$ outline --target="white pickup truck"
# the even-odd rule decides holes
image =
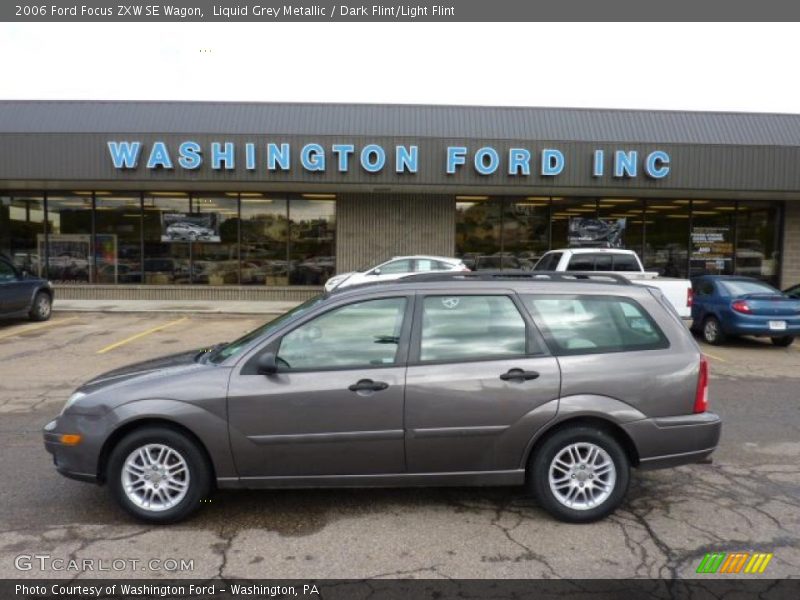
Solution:
[[[682,318],[687,319],[691,317],[692,292],[691,282],[686,279],[660,277],[657,272],[649,272],[645,270],[637,254],[631,250],[604,248],[574,248],[554,250],[545,253],[534,266],[533,271],[586,271],[615,273],[626,277],[634,284],[650,286],[660,289],[666,298]]]

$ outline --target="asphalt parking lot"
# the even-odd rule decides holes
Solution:
[[[697,566],[707,551],[759,551],[775,553],[767,572],[772,577],[796,576],[800,569],[800,343],[785,350],[757,340],[738,341],[723,347],[706,348],[712,366],[711,404],[724,420],[723,438],[712,465],[697,465],[656,472],[635,472],[627,501],[609,520],[589,525],[568,525],[555,522],[518,488],[220,492],[192,519],[171,527],[149,527],[134,522],[113,504],[106,489],[67,480],[56,473],[42,446],[40,428],[58,412],[71,391],[85,379],[127,363],[232,339],[264,321],[264,317],[245,315],[59,313],[42,325],[22,321],[0,323],[0,523],[0,577],[187,577],[330,578],[409,577],[498,578],[694,577]],[[15,567],[20,555],[45,555],[53,559],[135,559],[137,566],[109,572],[65,572],[50,568],[21,571]],[[149,570],[150,559],[192,560],[191,571]]]

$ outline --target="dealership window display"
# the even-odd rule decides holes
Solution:
[[[226,195],[192,195],[192,216],[201,215],[199,219],[194,222],[201,227],[205,227],[206,231],[198,230],[194,233],[190,230],[188,234],[193,264],[192,271],[192,284],[222,285],[239,283],[239,248],[238,239],[239,219],[237,193]]]
[[[275,286],[288,285],[288,231],[289,227],[288,208],[288,199],[279,195],[266,195],[259,193],[242,193],[240,197],[241,207],[241,283],[247,285],[270,285]]]
[[[47,257],[46,262],[46,270],[48,278],[57,283],[88,283],[92,281],[93,250],[92,229],[93,207],[93,195],[91,191],[76,192],[72,195],[48,194],[47,201],[46,237],[43,233],[37,234],[38,253]]]
[[[178,241],[178,235],[174,230],[168,231],[170,225],[180,223],[180,216],[190,213],[190,200],[188,194],[175,192],[160,192],[144,196],[143,230],[144,234],[144,258],[143,263],[144,283],[158,285],[192,283],[191,262],[191,245],[183,241]]]
[[[102,284],[135,284],[142,283],[142,260],[141,256],[142,216],[141,195],[137,193],[123,194],[112,194],[108,192],[95,192],[95,229],[96,233],[95,250],[96,282]]]
[[[43,256],[39,254],[37,236],[43,233],[44,213],[44,198],[40,195],[27,195],[22,194],[14,196],[0,196],[0,251],[8,257],[20,268],[36,274],[43,274],[44,266]]]
[[[290,258],[290,272],[289,283],[295,285],[323,285],[327,279],[335,274],[335,200],[324,198],[318,198],[312,193],[298,199],[292,199],[289,204]]]

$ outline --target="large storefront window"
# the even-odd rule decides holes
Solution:
[[[207,229],[206,235],[200,232],[192,243],[192,283],[216,285],[239,284],[238,228],[239,222],[237,193],[218,196],[206,195],[192,195],[192,214],[201,216],[191,223]]]
[[[529,197],[515,201],[509,201],[504,204],[503,227],[503,251],[507,261],[511,259],[514,268],[531,269],[542,254],[548,250],[550,221],[549,198]]]
[[[137,193],[115,195],[97,192],[95,198],[95,230],[96,282],[103,284],[137,284],[142,282],[141,236],[142,230],[141,196]]]
[[[277,286],[288,285],[289,280],[288,243],[288,201],[284,197],[254,193],[242,193],[241,198],[241,283],[248,285],[266,285]]]
[[[598,218],[609,227],[608,236],[615,241],[617,247],[633,250],[641,255],[645,221],[644,204],[642,200],[630,198],[599,198],[597,207]]]
[[[653,199],[646,202],[645,215],[645,233],[644,256],[641,257],[647,270],[656,271],[662,275],[672,277],[688,277],[688,257],[690,215],[690,200],[671,200]]]
[[[291,199],[289,207],[290,245],[290,264],[289,283],[295,285],[323,285],[335,272],[335,203],[331,198]]]
[[[84,192],[74,195],[47,194],[47,277],[56,283],[88,283],[92,280],[91,271],[93,263],[92,222],[93,207],[92,192]],[[40,234],[38,240],[39,254],[45,254],[45,236]]]
[[[190,269],[192,245],[190,241],[198,232],[190,226],[192,222],[188,220],[190,205],[188,194],[172,192],[144,195],[144,258],[143,263],[144,283],[160,285],[171,284],[192,284],[192,274]]]
[[[740,201],[738,205],[737,218],[735,269],[737,274],[745,275],[762,279],[778,286],[779,266],[779,231],[781,219],[779,203],[772,202]]]
[[[499,268],[502,263],[501,257],[502,203],[498,200],[490,200],[488,196],[457,196],[456,201],[456,254],[470,269],[490,269]]]
[[[705,274],[730,275],[734,273],[734,239],[736,227],[736,202],[717,202],[705,200],[692,200],[691,234],[690,241],[690,277]]]
[[[42,274],[44,267],[43,255],[40,255],[39,242],[44,231],[44,201],[42,196],[16,195],[18,196],[0,196],[0,251],[13,261],[18,267],[38,275]]]

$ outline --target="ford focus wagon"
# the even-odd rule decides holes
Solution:
[[[59,417],[44,427],[44,442],[61,474],[81,480],[107,484],[116,500],[135,517],[152,522],[172,522],[188,516],[214,488],[302,488],[306,487],[526,485],[546,510],[563,521],[584,522],[605,517],[621,503],[627,491],[631,468],[653,469],[706,460],[718,444],[721,420],[708,410],[708,367],[691,335],[657,289],[632,285],[615,275],[535,273],[519,274],[479,272],[413,276],[396,282],[357,286],[317,297],[235,341],[198,352],[165,357],[107,373],[84,384],[73,393]]]

